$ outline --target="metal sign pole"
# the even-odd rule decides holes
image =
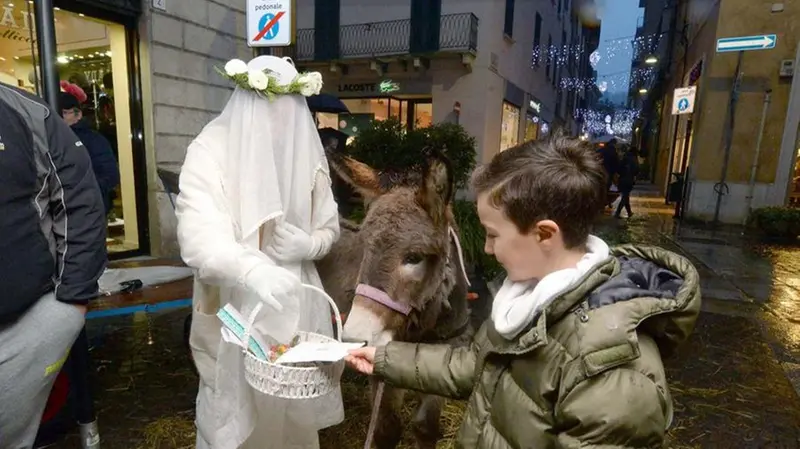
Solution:
[[[721,176],[721,179],[714,187],[717,197],[713,222],[716,225],[719,221],[720,208],[723,195],[729,194],[729,189],[726,183],[727,176],[727,172],[732,144],[737,102],[738,102],[739,90],[742,75],[741,68],[744,51],[738,51],[737,61],[732,89],[728,114],[728,125],[725,130],[724,141],[724,157]]]
[[[35,0],[34,5],[35,26],[37,31],[38,36],[37,45],[40,57],[42,79],[43,97],[52,107],[57,109],[57,104],[58,94],[60,90],[59,85],[59,76],[56,66],[57,52],[54,15],[53,0]]]

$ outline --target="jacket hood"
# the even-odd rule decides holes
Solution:
[[[589,291],[583,306],[587,308],[588,319],[581,331],[585,340],[584,354],[594,354],[598,367],[611,360],[602,360],[612,355],[622,356],[621,352],[631,352],[622,359],[638,356],[638,334],[644,333],[650,336],[658,346],[662,356],[669,356],[691,334],[700,309],[701,297],[697,269],[685,258],[662,248],[626,245],[612,249],[613,258],[606,266],[599,269],[594,287]],[[590,372],[592,356],[586,360]]]
[[[583,360],[585,372],[590,375],[637,358],[640,354],[639,335],[644,333],[654,340],[663,356],[671,354],[677,346],[686,340],[692,331],[700,309],[699,275],[693,265],[685,258],[662,248],[626,245],[613,248],[609,259],[587,274],[570,290],[551,301],[528,329],[513,341],[503,341],[492,325],[487,335],[500,353],[524,353],[548,341],[547,328],[566,320],[580,343],[580,354],[574,354]]]

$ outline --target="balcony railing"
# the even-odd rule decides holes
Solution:
[[[346,25],[339,28],[339,39],[338,54],[335,59],[380,57],[409,54],[411,50],[411,34],[412,28],[410,19],[396,20]],[[441,15],[437,51],[472,52],[477,51],[478,19],[473,13]],[[316,58],[315,47],[315,29],[298,29],[297,33],[296,46],[296,60],[308,60],[322,59]]]

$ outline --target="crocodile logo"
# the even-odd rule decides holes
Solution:
[[[382,93],[389,93],[398,91],[400,88],[399,84],[394,82],[391,80],[382,80],[379,86],[379,91]]]

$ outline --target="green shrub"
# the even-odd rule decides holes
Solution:
[[[393,169],[397,170],[408,169],[419,165],[423,158],[424,150],[428,147],[442,151],[452,163],[456,188],[464,188],[476,162],[476,140],[466,132],[461,125],[450,123],[438,123],[426,128],[419,128],[408,131],[398,119],[391,118],[386,120],[373,120],[370,126],[361,130],[353,143],[348,147],[347,152],[356,159],[369,165],[378,170]]]
[[[458,200],[453,203],[454,217],[458,227],[460,240],[466,263],[482,271],[484,275],[485,279],[491,279],[501,272],[502,268],[494,257],[485,253],[484,249],[485,243],[485,231],[479,220],[475,203],[471,201]]]
[[[752,211],[748,218],[747,224],[749,229],[756,232],[764,239],[786,242],[794,242],[800,234],[800,209],[776,206],[756,209]]]

